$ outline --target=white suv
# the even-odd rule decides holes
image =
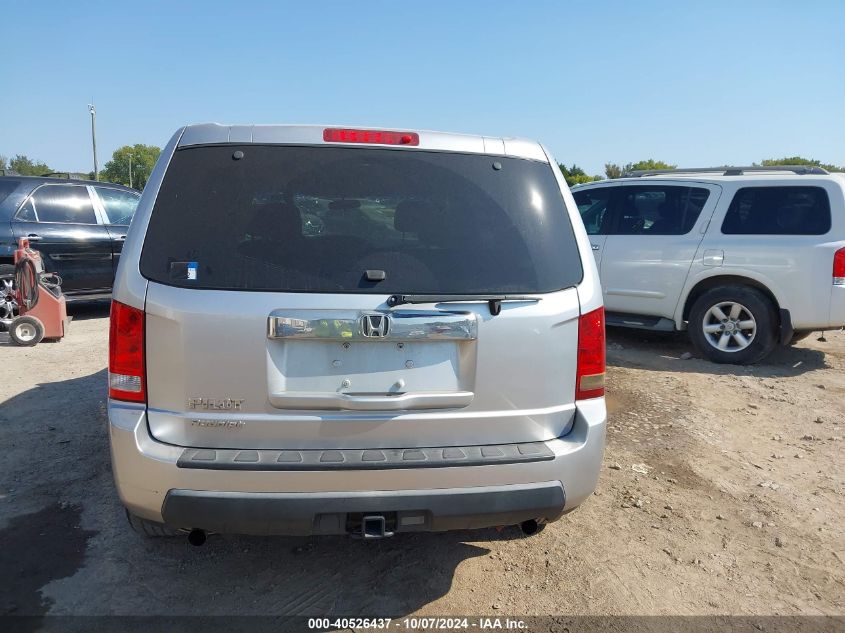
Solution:
[[[748,364],[762,360],[776,345],[798,341],[814,331],[841,328],[845,320],[845,174],[829,174],[821,168],[784,166],[642,171],[629,173],[624,178],[580,185],[572,190],[589,235],[600,272],[608,325],[658,330],[687,330],[695,347],[714,362]]]

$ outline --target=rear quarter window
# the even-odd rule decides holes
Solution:
[[[828,194],[824,188],[813,186],[762,186],[741,188],[736,192],[724,219],[721,230],[723,234],[754,235],[823,235],[831,230],[831,212]]]
[[[441,152],[322,146],[226,146],[185,147],[174,154],[155,203],[141,255],[140,270],[147,279],[170,285],[206,289],[341,293],[417,293],[424,294],[545,293],[576,285],[583,278],[580,256],[561,192],[550,165],[522,159]],[[367,270],[385,271],[384,281],[368,281]],[[235,151],[244,152],[241,160],[232,159]]]
[[[116,225],[129,225],[137,208],[140,198],[138,194],[127,191],[104,187],[94,187],[100,199],[106,214],[108,223]]]

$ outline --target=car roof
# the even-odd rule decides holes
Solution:
[[[8,222],[19,207],[36,188],[45,184],[52,184],[91,185],[112,188],[140,195],[138,191],[122,185],[108,182],[79,179],[43,176],[20,176],[7,174],[0,177],[0,183],[7,182],[15,183],[11,192],[0,200],[0,222]]]
[[[802,183],[812,183],[817,184],[820,180],[844,184],[845,174],[836,172],[825,174],[797,174],[785,172],[766,172],[740,175],[728,175],[716,173],[681,173],[675,174],[665,173],[635,177],[628,177],[609,179],[574,185],[571,189],[581,189],[610,184],[637,184],[642,185],[651,182],[669,183],[676,182],[690,182],[709,183],[713,184],[763,182],[796,186]]]
[[[105,186],[121,189],[136,193],[140,193],[136,190],[120,184],[103,181],[97,181],[85,179],[66,178],[55,176],[30,176],[6,174],[0,176],[0,181],[7,180],[13,180],[31,184],[33,188],[38,185],[47,183],[62,184],[75,184]]]
[[[178,144],[179,148],[198,145],[238,144],[330,145],[352,147],[379,147],[406,151],[422,149],[507,156],[548,162],[549,158],[539,142],[521,138],[484,136],[402,128],[377,128],[366,126],[271,124],[255,124],[235,125],[211,123],[189,125],[183,128]],[[347,129],[377,131],[382,130],[419,134],[419,144],[415,146],[339,143],[325,141],[323,135],[325,129]]]

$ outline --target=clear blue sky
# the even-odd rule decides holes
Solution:
[[[845,0],[742,2],[560,1],[274,2],[18,2],[0,2],[0,29],[4,44],[0,98],[0,155],[24,153],[61,170],[91,170],[88,102],[96,100],[100,165],[121,145],[135,143],[163,145],[177,127],[189,121],[335,123],[431,129],[535,138],[547,144],[561,162],[576,162],[591,173],[602,173],[605,161],[624,163],[650,157],[684,165],[743,164],[767,158],[798,154],[842,165],[845,154]]]

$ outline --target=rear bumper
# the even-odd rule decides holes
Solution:
[[[845,286],[838,286],[836,285],[832,287],[831,295],[830,314],[829,324],[831,329],[834,329],[845,326]]]
[[[252,534],[325,535],[348,533],[348,525],[367,515],[385,516],[391,532],[456,530],[515,524],[539,517],[552,521],[561,515],[565,504],[563,488],[558,481],[534,484],[421,490],[326,493],[260,493],[171,490],[166,496],[163,509],[163,519],[169,525],[185,527],[197,526],[211,532]]]
[[[109,401],[109,416],[113,471],[121,501],[135,515],[181,528],[199,528],[215,532],[257,534],[335,534],[348,532],[348,523],[363,514],[383,514],[392,524],[393,531],[436,531],[485,527],[517,523],[530,519],[555,520],[584,501],[595,489],[603,454],[606,420],[604,399],[579,402],[571,431],[564,437],[542,443],[550,453],[539,460],[429,467],[350,468],[274,470],[180,467],[178,463],[185,453],[184,448],[158,442],[149,435],[144,407]]]

